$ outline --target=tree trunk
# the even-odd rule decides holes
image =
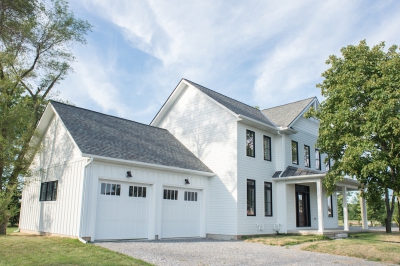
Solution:
[[[395,194],[393,192],[393,195],[391,197],[391,202],[390,199],[389,192],[387,188],[385,190],[385,202],[387,215],[385,219],[386,231],[386,233],[390,233],[392,232],[391,228],[392,222],[392,217],[394,209],[395,198]]]
[[[398,217],[397,221],[399,222],[397,222],[399,230],[399,235],[400,233],[400,192],[397,197],[397,205],[398,209],[397,207],[398,213]]]
[[[6,229],[8,224],[8,220],[10,219],[6,218],[5,222],[2,224],[0,224],[0,235],[6,235]]]

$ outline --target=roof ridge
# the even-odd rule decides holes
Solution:
[[[261,111],[261,110],[249,105],[245,103],[232,98],[223,94],[208,88],[201,85],[197,83],[191,81],[185,78],[182,79],[185,80],[189,82],[199,86],[216,93],[223,96],[240,103],[252,108],[256,110]]]
[[[150,125],[135,121],[124,118],[119,117],[112,115],[107,114],[80,107],[71,105],[69,104],[64,103],[54,100],[50,100],[50,102],[54,102],[60,104],[70,107],[76,108],[87,111],[110,117],[120,119],[118,120],[123,120],[146,126],[162,130],[166,130],[166,129]]]
[[[307,99],[318,98],[315,96],[311,97],[305,99],[299,100],[292,102],[276,106],[268,108],[263,109],[260,111],[263,111],[279,107],[295,103],[302,101],[309,100]]]

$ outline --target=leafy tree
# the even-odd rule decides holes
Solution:
[[[13,203],[13,197],[18,191],[19,176],[27,173],[29,166],[37,148],[33,146],[31,140],[35,133],[35,128],[39,119],[55,85],[65,78],[71,68],[70,64],[75,59],[71,51],[73,44],[78,43],[85,44],[85,34],[92,28],[88,22],[75,18],[65,0],[0,0],[0,154],[0,234],[4,234],[9,218],[18,210]]]
[[[385,195],[386,217],[386,232],[391,232],[391,223],[396,195],[389,195],[389,189],[400,192],[400,141],[400,56],[397,45],[392,46],[385,52],[385,46],[384,42],[370,48],[364,39],[358,46],[350,45],[341,49],[342,57],[331,55],[326,63],[331,67],[322,74],[324,78],[322,83],[317,85],[326,99],[321,104],[318,110],[311,110],[306,117],[314,117],[320,120],[319,137],[316,145],[336,162],[327,173],[324,183],[328,191],[333,191],[335,183],[340,180],[346,175],[355,177],[363,186],[368,188],[365,198],[382,193]]]

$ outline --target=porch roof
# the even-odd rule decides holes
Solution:
[[[275,178],[273,180],[277,182],[285,182],[286,184],[290,184],[311,183],[319,181],[317,180],[322,180],[324,179],[326,174],[324,173],[322,174],[301,175],[295,176],[291,176]],[[358,190],[361,183],[356,180],[344,177],[343,180],[340,181],[336,183],[337,189],[335,190],[340,191],[342,190],[338,188],[340,187],[346,187],[348,191],[349,190]]]

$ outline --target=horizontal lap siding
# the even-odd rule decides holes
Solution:
[[[236,211],[237,191],[236,183],[237,179],[236,126],[236,118],[195,88],[189,86],[181,95],[159,126],[167,129],[214,172],[217,175],[209,178],[209,187],[207,195],[207,233],[212,234],[219,234],[236,235],[237,228],[236,219],[237,215]]]
[[[304,145],[310,146],[310,155],[311,169],[316,170],[316,161],[315,152],[316,144],[318,137],[318,124],[305,118],[301,117],[296,122],[292,127],[299,133],[291,135],[286,138],[286,161],[287,165],[291,165],[296,167],[305,168],[304,157]],[[299,158],[299,165],[292,164],[292,158],[291,141],[293,140],[298,142]],[[325,165],[324,163],[325,155],[321,154],[321,171],[325,171]]]
[[[276,160],[280,159],[281,148],[280,141],[282,140],[275,135],[239,122],[238,125],[238,186],[238,235],[261,234],[274,233],[274,223],[276,223],[276,218],[279,212],[278,205],[278,198],[284,195],[278,194],[276,188],[276,184],[273,180],[272,176],[276,169]],[[256,181],[256,216],[247,216],[247,179],[251,179]],[[264,210],[264,182],[272,182],[273,189],[272,193],[273,199],[273,217],[266,217]],[[255,132],[255,158],[246,155],[246,130],[250,130]],[[263,135],[271,137],[272,155],[272,160],[268,161],[264,160],[263,145]],[[257,225],[261,225],[264,229],[263,231],[258,231]]]
[[[25,184],[22,196],[22,203],[20,219],[20,229],[64,235],[74,236],[78,235],[80,209],[80,203],[82,192],[81,187],[84,167],[86,160],[81,158],[79,149],[74,145],[65,128],[58,117],[54,117],[49,125],[42,142],[42,147],[36,155],[30,168],[33,173],[33,177],[25,177]],[[39,202],[40,186],[41,182],[55,181],[58,180],[57,201],[49,201]]]

